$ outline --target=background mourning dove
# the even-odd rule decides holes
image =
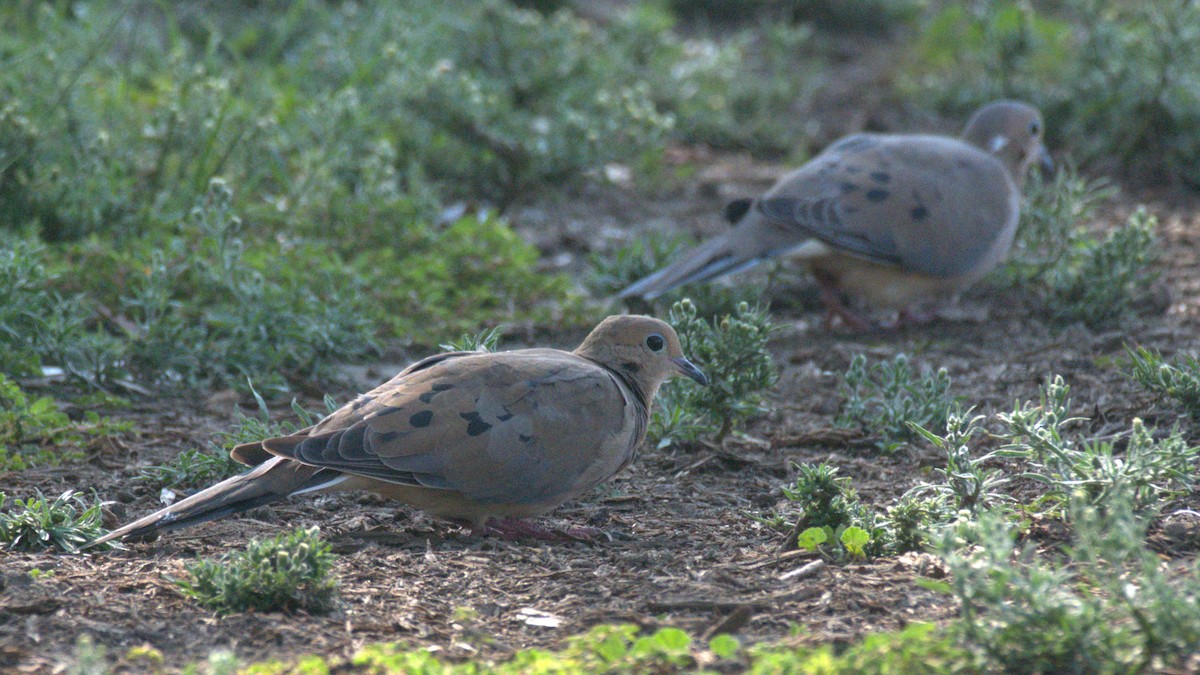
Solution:
[[[1042,142],[1043,121],[1038,110],[1021,102],[1001,101],[982,106],[969,120],[960,139],[930,135],[858,134],[841,139],[804,166],[784,176],[758,200],[738,200],[729,205],[725,215],[736,224],[729,232],[686,253],[681,259],[627,287],[619,297],[639,296],[651,299],[675,287],[746,269],[771,256],[795,257],[813,273],[828,309],[827,324],[835,314],[859,330],[871,325],[841,303],[842,291],[881,307],[901,310],[900,321],[910,318],[906,308],[915,301],[953,294],[982,277],[1005,257],[1012,244],[1018,220],[1022,182],[1028,165],[1036,159],[1053,168]]]
[[[350,402],[314,426],[291,435],[236,446],[231,453],[235,459],[254,468],[112,532],[93,543],[171,530],[237,513],[291,495],[328,490],[370,490],[424,510],[438,517],[468,523],[478,531],[487,526],[502,534],[549,535],[550,531],[515,519],[542,514],[613,476],[631,461],[644,438],[651,404],[661,383],[674,375],[683,374],[704,385],[706,376],[682,355],[679,339],[669,324],[644,316],[612,316],[600,323],[573,353],[545,348],[496,353],[458,352],[438,354],[415,363],[384,384]]]

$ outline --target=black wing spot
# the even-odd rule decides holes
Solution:
[[[854,183],[850,182],[842,182],[839,187],[842,194],[846,194],[859,190],[859,186]]]
[[[521,434],[519,434],[518,437],[521,443],[528,443],[532,440],[532,436]]]
[[[929,212],[926,207],[919,205],[912,209],[911,216],[914,221],[921,222],[925,221],[929,216]]]
[[[870,177],[874,180],[881,183],[886,183],[890,181],[891,177],[889,173],[882,171],[871,172]]]
[[[748,212],[751,208],[752,204],[752,200],[748,198],[740,198],[729,202],[725,207],[724,212],[724,218],[731,224],[737,224]]]
[[[400,432],[394,430],[392,431],[376,434],[372,440],[373,443],[387,444],[399,438]]]
[[[423,428],[430,425],[434,416],[434,411],[426,410],[413,414],[409,419],[410,425],[417,428]]]
[[[849,174],[854,175],[858,174],[862,172],[862,168],[858,166],[850,165],[846,167],[846,172]]]
[[[867,192],[866,195],[867,200],[876,203],[884,202],[891,194],[886,190],[880,189],[872,189]]]
[[[473,437],[484,433],[491,429],[492,425],[484,421],[481,417],[478,412],[472,412],[470,413],[461,413],[460,416],[468,422],[467,430],[467,434]]]
[[[501,422],[505,422],[513,418],[514,414],[505,412],[505,413],[497,416],[497,420]]]

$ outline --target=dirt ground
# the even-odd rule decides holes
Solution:
[[[865,501],[886,505],[928,474],[938,457],[926,447],[887,457],[832,426],[841,401],[837,383],[856,352],[883,359],[904,351],[920,367],[947,367],[956,393],[984,414],[1010,408],[1015,400],[1033,398],[1047,374],[1062,374],[1071,385],[1077,413],[1090,417],[1089,432],[1098,435],[1126,430],[1134,416],[1165,429],[1178,418],[1170,403],[1157,402],[1110,364],[1130,342],[1171,354],[1195,349],[1199,306],[1200,200],[1183,194],[1124,194],[1101,218],[1111,226],[1123,221],[1133,203],[1145,202],[1160,217],[1162,300],[1119,329],[1097,334],[1082,326],[1050,326],[1027,293],[980,284],[963,296],[952,318],[886,335],[863,336],[823,330],[819,313],[788,297],[812,292],[801,279],[771,290],[782,327],[771,346],[782,375],[770,398],[774,411],[719,448],[648,450],[617,479],[557,511],[548,523],[600,527],[612,540],[594,544],[484,540],[373,496],[299,498],[113,552],[90,555],[0,554],[0,672],[51,672],[69,660],[77,635],[88,632],[116,658],[144,643],[163,651],[168,669],[204,659],[213,649],[230,648],[246,662],[315,653],[348,657],[364,644],[391,640],[441,649],[448,657],[501,656],[523,647],[550,647],[599,623],[632,622],[648,627],[679,626],[700,637],[717,630],[733,632],[746,643],[761,641],[841,642],[917,620],[942,622],[955,612],[947,599],[917,586],[916,579],[941,573],[933,557],[918,554],[842,566],[806,553],[778,551],[782,536],[747,516],[777,510],[796,515],[779,488],[795,477],[790,463],[829,461],[849,475]],[[592,188],[570,199],[517,211],[513,223],[547,252],[552,265],[571,269],[588,249],[659,227],[702,234],[723,227],[719,214],[726,198],[761,191],[787,168],[732,156],[704,155],[705,168],[667,198],[652,198],[618,187]],[[319,526],[338,554],[341,600],[326,616],[251,613],[220,617],[181,597],[170,580],[183,576],[185,564],[300,525]],[[158,508],[157,492],[135,479],[140,466],[161,463],[185,448],[203,446],[231,422],[231,399],[219,393],[206,400],[139,400],[129,414],[138,432],[103,446],[80,464],[0,475],[0,491],[16,496],[83,488],[113,501],[113,517],[122,521]],[[1183,561],[1195,555],[1197,537],[1168,535],[1160,522],[1151,541],[1162,555]],[[364,389],[393,374],[403,363],[353,370]],[[542,344],[572,348],[580,335],[552,334]],[[55,572],[33,581],[30,569]],[[334,393],[344,402],[351,389]]]

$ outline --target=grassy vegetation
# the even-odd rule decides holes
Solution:
[[[18,384],[58,368],[89,391],[232,387],[277,394],[399,342],[473,350],[494,350],[499,332],[473,332],[500,323],[559,327],[593,322],[597,313],[567,277],[539,272],[540,252],[509,228],[512,207],[601,180],[607,165],[631,166],[638,186],[694,171],[667,158],[669,143],[698,144],[796,163],[808,157],[826,76],[843,56],[829,30],[870,33],[873,47],[898,36],[907,54],[863,102],[867,125],[892,123],[875,108],[888,98],[960,117],[999,96],[1029,99],[1046,113],[1049,146],[1070,149],[1086,166],[1200,188],[1200,13],[1193,2],[974,0],[970,2],[771,0],[637,3],[594,22],[551,0],[538,12],[507,1],[235,3],[234,11],[140,0],[88,4],[21,0],[0,11],[0,472],[77,460],[90,442],[125,428],[90,411],[73,421],[51,397],[30,394]],[[553,650],[525,649],[502,661],[454,662],[413,644],[370,645],[344,661],[323,656],[250,666],[250,672],[413,671],[440,672],[981,672],[1182,672],[1200,645],[1196,566],[1163,562],[1145,541],[1168,500],[1194,492],[1200,452],[1179,429],[1151,429],[1135,417],[1124,433],[1094,439],[1074,416],[1066,381],[1051,376],[1036,397],[989,416],[959,408],[944,368],[918,372],[906,356],[873,364],[858,355],[846,375],[838,424],[862,427],[885,453],[926,441],[939,452],[920,483],[892,503],[863,499],[833,465],[805,463],[782,493],[792,503],[760,521],[786,533],[787,543],[840,563],[921,550],[937,555],[949,576],[926,584],[960,607],[960,616],[940,627],[920,623],[850,645],[745,647],[728,634],[701,639],[678,629],[603,624]],[[1157,220],[1145,209],[1100,233],[1095,218],[1114,188],[1069,166],[1052,177],[1031,176],[1017,244],[997,277],[1042,299],[1048,319],[1107,331],[1135,315],[1153,277]],[[696,285],[634,309],[670,316],[688,352],[713,380],[713,387],[666,386],[648,432],[653,443],[719,442],[765,408],[763,393],[778,377],[766,347],[774,328],[754,283]],[[218,612],[329,610],[336,587],[329,548],[313,530],[299,530],[190,567],[182,592]],[[0,504],[0,547],[71,552],[101,534],[100,505],[72,492]],[[145,472],[158,485],[193,488],[240,470],[226,455],[235,443],[291,432],[317,419],[294,405],[299,424],[271,422],[261,396],[259,417],[241,415],[224,439]],[[584,291],[600,300],[669,261],[690,242],[654,235],[592,260]],[[1200,365],[1140,348],[1130,351],[1130,377],[1200,418]],[[75,647],[79,671],[105,672],[110,658],[103,646],[82,637]],[[134,669],[161,670],[164,656],[148,645],[124,655]],[[238,672],[231,652],[215,652],[208,672]],[[1034,530],[1049,520],[1066,532],[1061,542]]]
[[[1121,492],[1102,509],[1090,504],[1088,499],[1072,500],[1068,515],[1075,543],[1067,549],[1068,561],[1055,562],[1037,554],[1032,544],[1015,544],[1016,532],[1000,512],[989,512],[977,520],[963,521],[946,530],[937,547],[950,570],[950,583],[934,584],[952,594],[962,607],[961,619],[951,627],[961,645],[977,651],[999,670],[1026,672],[1087,672],[1128,673],[1177,667],[1200,646],[1200,611],[1195,601],[1200,592],[1195,570],[1173,575],[1145,544],[1145,521],[1137,516],[1129,493]]]
[[[252,385],[248,385],[259,407],[259,414],[255,417],[245,415],[241,410],[235,408],[233,425],[229,430],[220,432],[218,441],[209,443],[206,449],[187,448],[170,461],[160,465],[152,465],[141,470],[140,477],[161,488],[178,488],[193,489],[203,487],[245,471],[246,467],[231,458],[230,452],[234,446],[243,443],[292,434],[319,421],[320,417],[304,409],[294,398],[291,407],[299,422],[284,421],[280,422],[272,421],[265,401]],[[327,414],[338,407],[334,399],[326,394],[324,402]]]
[[[7,496],[0,492],[0,545],[8,550],[23,551],[41,551],[50,549],[68,553],[78,552],[80,546],[101,536],[107,532],[102,526],[101,502],[95,501],[89,504],[79,493],[68,491],[51,500],[39,493],[36,497],[15,500],[11,508],[5,509]],[[100,545],[99,549],[119,547],[116,542]]]
[[[1200,123],[1200,90],[1193,75],[1200,67],[1200,43],[1194,38],[1200,29],[1200,16],[1192,2],[1119,3],[1106,0],[1071,0],[1042,4],[1005,0],[974,0],[968,3],[933,3],[922,24],[904,72],[908,92],[923,102],[964,115],[984,102],[998,98],[1017,98],[1033,102],[1045,113],[1051,147],[1067,146],[1087,160],[1145,177],[1169,176],[1194,188],[1199,186],[1200,139],[1195,132]]]
[[[130,424],[105,418],[91,410],[85,411],[80,421],[74,421],[60,409],[54,399],[47,396],[32,396],[23,391],[18,384],[0,373],[0,471],[17,471],[37,466],[54,466],[66,461],[80,458],[85,447],[93,440],[120,434],[130,429]]]
[[[1148,390],[1157,394],[1177,401],[1193,419],[1200,419],[1200,362],[1195,357],[1185,354],[1178,355],[1169,362],[1158,352],[1154,352],[1142,347],[1132,348],[1126,345],[1126,351],[1130,360],[1130,376]]]
[[[844,377],[844,383],[841,388],[846,400],[835,422],[843,426],[860,426],[873,438],[880,449],[886,452],[894,452],[917,438],[910,424],[940,429],[944,427],[949,406],[954,400],[949,392],[951,381],[945,369],[939,369],[922,374],[914,373],[908,357],[901,353],[890,361],[869,364],[865,356],[859,354],[854,357]]]
[[[177,582],[184,594],[205,606],[222,613],[250,611],[287,611],[302,610],[315,613],[326,612],[332,607],[338,581],[331,574],[334,558],[327,543],[321,540],[317,528],[296,530],[269,540],[254,540],[243,550],[211,560],[202,560],[188,566],[189,579]]]

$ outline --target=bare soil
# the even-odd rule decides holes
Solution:
[[[586,524],[602,529],[610,539],[596,544],[484,539],[369,495],[299,498],[110,553],[74,555],[0,553],[0,672],[53,672],[69,660],[76,637],[88,632],[116,658],[145,643],[163,651],[169,670],[204,659],[215,648],[233,649],[244,661],[291,658],[312,653],[348,657],[365,644],[391,640],[440,649],[451,657],[500,657],[525,647],[552,647],[598,623],[633,622],[646,627],[679,626],[697,635],[730,630],[745,641],[843,642],[915,621],[947,621],[956,611],[947,598],[917,586],[916,579],[943,574],[933,557],[919,554],[841,565],[808,553],[780,551],[783,535],[757,523],[748,514],[795,511],[779,490],[794,477],[793,462],[832,462],[848,475],[864,500],[884,507],[930,472],[940,459],[927,447],[887,456],[831,423],[842,401],[837,386],[854,353],[885,359],[904,351],[920,368],[948,368],[955,393],[983,414],[1011,408],[1014,400],[1032,399],[1048,374],[1062,374],[1072,386],[1077,413],[1089,417],[1088,432],[1099,436],[1127,429],[1134,416],[1161,428],[1188,421],[1168,402],[1156,401],[1114,367],[1128,342],[1171,354],[1196,348],[1200,199],[1189,195],[1140,193],[1111,204],[1096,226],[1116,227],[1135,203],[1145,202],[1160,218],[1162,291],[1139,318],[1108,332],[1048,324],[1037,300],[1021,290],[1000,290],[986,282],[967,292],[950,318],[889,334],[863,336],[823,330],[819,313],[797,299],[812,295],[800,278],[771,290],[780,331],[771,346],[783,376],[769,398],[775,410],[720,446],[646,451],[630,470],[548,518],[550,525]],[[662,198],[612,186],[518,211],[513,223],[547,252],[552,266],[573,269],[590,249],[612,245],[650,228],[709,233],[724,227],[719,214],[726,198],[760,192],[787,168],[708,153],[702,171]],[[338,554],[341,599],[330,615],[251,613],[220,617],[180,596],[172,583],[197,556],[212,556],[299,525],[320,527]],[[159,507],[157,491],[136,479],[139,467],[164,462],[185,448],[203,446],[230,423],[234,396],[221,391],[207,399],[141,399],[127,415],[135,422],[135,434],[97,446],[82,464],[0,475],[0,491],[15,496],[83,488],[113,501],[111,526]],[[1157,524],[1150,541],[1165,558],[1190,561],[1200,544],[1195,527]],[[400,363],[353,370],[358,387],[369,387],[402,367]],[[1049,524],[1030,535],[1048,547],[1060,543],[1062,534]],[[538,341],[571,349],[580,335],[564,332]],[[828,119],[863,125],[861,117],[829,115]],[[555,621],[530,621],[530,610],[549,614]],[[54,574],[31,579],[34,568]],[[1196,508],[1194,497],[1178,507]]]

